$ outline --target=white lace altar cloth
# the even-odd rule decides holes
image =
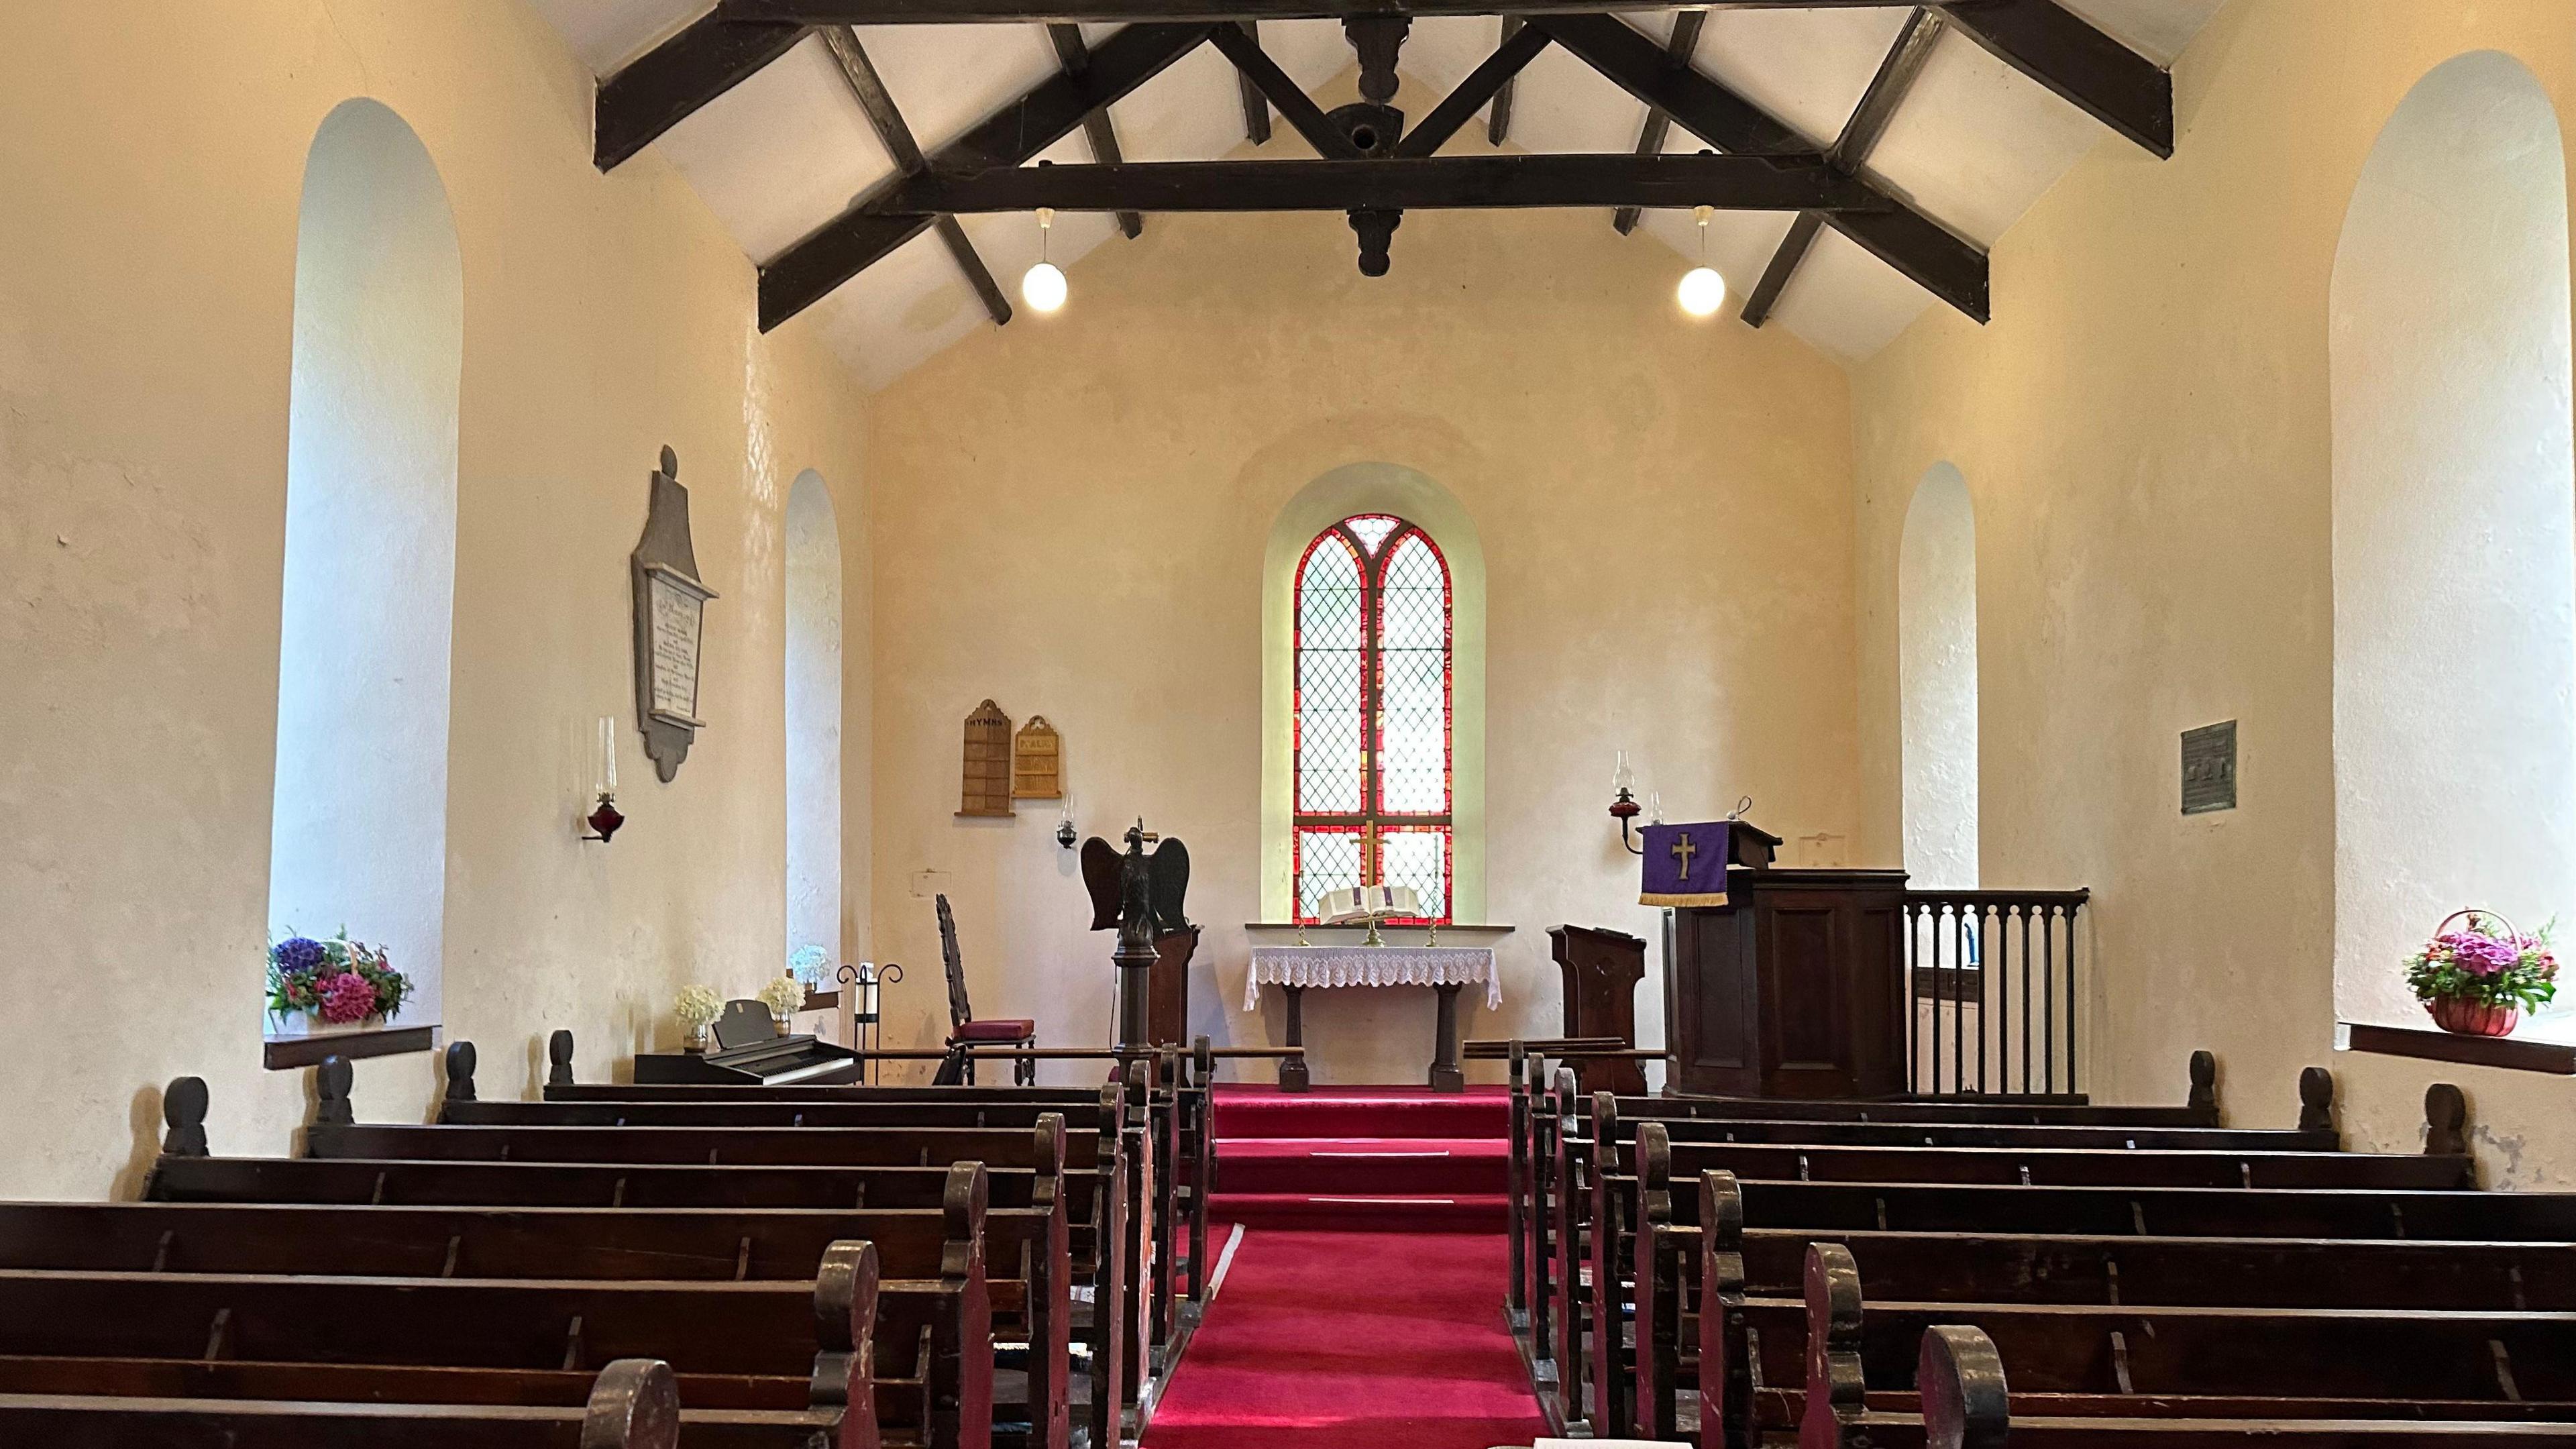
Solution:
[[[1289,946],[1253,946],[1243,1009],[1257,1011],[1262,984],[1319,988],[1458,985],[1485,984],[1486,1010],[1499,1010],[1502,997],[1494,950],[1490,947],[1342,946]]]

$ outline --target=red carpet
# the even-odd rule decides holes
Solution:
[[[1514,1343],[1503,1329],[1499,1305],[1508,1268],[1500,1234],[1294,1231],[1249,1229],[1143,1440],[1143,1449],[1378,1449],[1472,1449],[1529,1444],[1544,1430]]]
[[[1396,1088],[1321,1089],[1292,1095],[1268,1087],[1218,1086],[1214,1096],[1215,1177],[1210,1216],[1258,1227],[1499,1233],[1505,1224],[1509,1103],[1507,1089],[1488,1088],[1455,1094]]]

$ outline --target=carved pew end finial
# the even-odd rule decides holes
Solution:
[[[1920,1345],[1918,1375],[1926,1449],[2002,1449],[2007,1441],[2008,1391],[1997,1347],[1983,1331],[1972,1326],[1938,1325],[1927,1328]]]
[[[2466,1131],[2466,1103],[2464,1094],[2458,1086],[2448,1083],[2434,1083],[2427,1088],[2425,1099],[2426,1131],[2425,1154],[2430,1155],[2465,1155],[2469,1150]]]
[[[210,1091],[204,1079],[192,1075],[175,1078],[165,1089],[161,1111],[167,1128],[160,1150],[164,1156],[203,1157],[211,1155],[204,1125],[210,1106]]]
[[[475,1076],[478,1055],[471,1041],[455,1041],[448,1046],[445,1053],[445,1082],[444,1101],[449,1102],[471,1102],[477,1100]]]
[[[599,1374],[589,1398],[579,1442],[582,1449],[674,1449],[678,1443],[680,1418],[675,1375],[668,1364],[659,1360],[628,1358],[614,1361]]]
[[[2218,1109],[2217,1087],[2217,1061],[2213,1053],[2205,1049],[2193,1051],[2188,1060],[2188,1071],[2190,1087],[2187,1104],[2194,1111],[2215,1114]]]
[[[549,1087],[575,1085],[575,1078],[573,1072],[574,1039],[572,1031],[559,1029],[550,1034],[548,1042],[549,1073],[547,1083]]]
[[[2301,1110],[2298,1125],[2302,1131],[2330,1131],[2336,1128],[2334,1113],[2335,1085],[2331,1071],[2319,1065],[2304,1068],[2298,1081]]]
[[[352,1125],[355,1121],[352,1099],[354,1072],[350,1060],[337,1055],[324,1057],[316,1070],[317,1102],[314,1121],[320,1125]]]

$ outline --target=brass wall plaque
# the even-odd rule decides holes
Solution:
[[[2184,731],[2181,737],[2181,811],[2186,815],[2232,810],[2237,807],[2237,722],[2232,720]]]

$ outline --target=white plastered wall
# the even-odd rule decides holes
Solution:
[[[745,991],[784,961],[783,512],[790,480],[810,466],[834,487],[846,545],[864,545],[859,408],[841,368],[803,327],[756,333],[753,270],[680,178],[650,154],[603,178],[590,163],[592,76],[519,0],[293,0],[254,6],[152,6],[104,26],[90,6],[0,5],[0,595],[0,820],[0,980],[16,1007],[0,1037],[0,1190],[11,1196],[91,1198],[134,1186],[155,1142],[160,1087],[182,1073],[209,1079],[217,1151],[281,1153],[308,1110],[310,1072],[263,1072],[256,1001],[267,926],[299,192],[323,118],[353,96],[378,99],[416,132],[447,186],[464,272],[444,938],[446,1031],[478,1043],[486,1095],[519,1095],[539,1079],[546,1030],[574,1029],[584,1077],[607,1075],[639,1044],[671,1045],[670,993],[691,979]],[[627,558],[642,528],[648,476],[664,443],[679,451],[701,570],[722,597],[708,609],[702,734],[675,783],[657,783],[634,738]],[[620,717],[625,830],[606,848],[576,840],[598,716]],[[361,1116],[418,1121],[438,1086],[433,1058],[413,1054],[357,1064]],[[844,685],[865,720],[864,652]],[[864,782],[865,729],[844,741]],[[865,597],[863,552],[847,586]]]

